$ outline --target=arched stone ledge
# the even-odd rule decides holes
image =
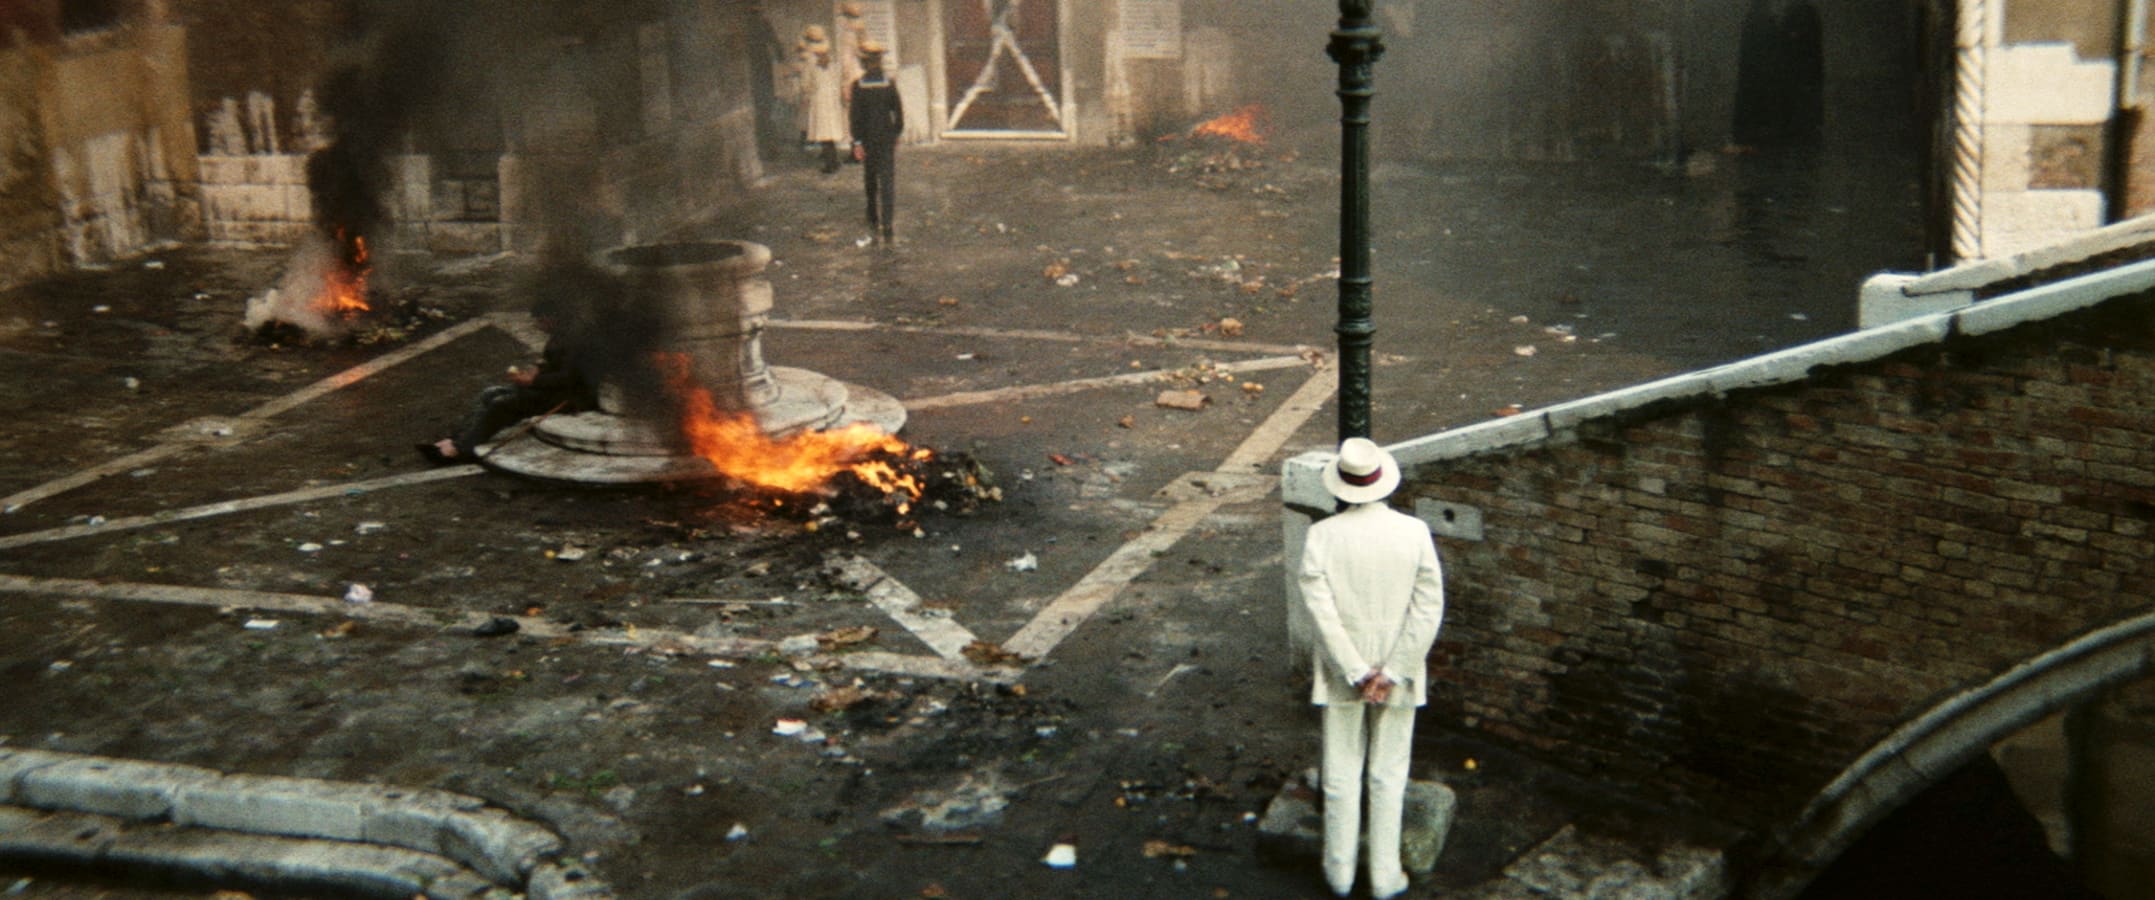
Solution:
[[[1814,797],[1794,823],[1772,836],[1742,895],[1761,900],[1793,897],[1876,821],[1999,740],[2105,688],[2148,674],[2151,663],[2151,640],[2155,640],[2155,614],[2148,614],[2098,629],[2008,670],[1989,682],[1953,696],[1908,721],[1863,754]]]

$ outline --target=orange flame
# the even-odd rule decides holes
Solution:
[[[1192,135],[1221,137],[1244,143],[1263,144],[1265,140],[1260,129],[1264,111],[1260,105],[1251,104],[1197,125],[1192,131]]]
[[[342,227],[336,230],[337,258],[325,273],[323,289],[317,302],[323,310],[333,316],[351,318],[370,309],[366,297],[368,280],[371,270],[369,253],[364,236],[353,237],[348,240]]]
[[[720,410],[707,389],[693,382],[687,357],[677,353],[658,353],[658,362],[681,406],[681,428],[690,450],[727,476],[756,487],[795,493],[830,493],[832,480],[847,471],[889,497],[901,497],[898,513],[908,513],[911,501],[920,499],[925,487],[919,475],[901,467],[933,459],[933,451],[913,447],[871,425],[857,424],[828,431],[800,433],[778,440],[765,433],[752,414]]]

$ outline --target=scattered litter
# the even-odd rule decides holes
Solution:
[[[313,553],[318,552],[323,549],[323,545],[315,542],[308,542],[298,545],[297,550],[303,553]],[[99,524],[94,521],[93,524]]]
[[[1789,314],[1789,319],[1796,321],[1808,321],[1809,319],[1808,315],[1804,313],[1798,312]]]
[[[976,639],[962,648],[961,653],[964,657],[978,665],[990,666],[995,665],[1022,665],[1029,661],[1026,657],[984,640]]]
[[[64,672],[72,668],[74,664],[71,660],[56,660],[48,665],[49,671],[56,672]]]
[[[126,389],[130,391],[135,391],[140,389],[140,382],[138,378],[130,376],[123,379],[123,383]]]
[[[320,631],[319,637],[333,640],[346,638],[357,632],[358,626],[358,621],[348,619]]]
[[[722,669],[736,668],[736,664],[732,661],[721,659],[712,659],[707,661],[706,665],[711,668]]]
[[[370,587],[364,584],[352,583],[343,596],[344,601],[348,603],[359,604],[371,603],[374,599],[374,594]]]
[[[103,304],[92,306],[92,312],[100,314],[109,313],[113,307]]]
[[[572,545],[566,545],[558,550],[550,551],[548,555],[555,560],[565,562],[576,562],[586,557],[589,551],[585,548]]]
[[[1074,464],[1074,460],[1071,458],[1062,454],[1050,454],[1050,460],[1060,466],[1069,466]]]
[[[1210,399],[1198,390],[1171,390],[1162,392],[1155,400],[1156,406],[1191,411],[1200,411]]]
[[[959,353],[955,358],[961,361],[971,361],[977,358],[977,354],[972,352]]]
[[[250,630],[272,630],[278,628],[280,624],[279,620],[258,618],[250,618],[243,624],[243,628]]]
[[[1467,771],[1476,771],[1478,768],[1478,761],[1474,758],[1469,757],[1464,760],[1462,764],[1462,768]]]
[[[1055,279],[1055,284],[1060,287],[1072,287],[1076,285],[1080,282],[1080,276],[1075,273],[1067,273]]]
[[[387,527],[386,523],[378,521],[364,521],[357,524],[355,528],[355,533],[362,535],[370,535],[384,531]]]
[[[794,738],[805,743],[824,741],[827,736],[820,730],[812,727],[804,720],[787,718],[778,720],[771,732],[777,736]]]
[[[492,637],[503,636],[515,633],[520,630],[520,624],[511,617],[492,617],[486,622],[473,628],[472,635],[476,637]]]
[[[819,644],[831,647],[845,647],[863,643],[875,639],[879,630],[873,626],[855,626],[825,632],[815,636]]]
[[[953,307],[960,305],[958,298],[949,296],[943,296],[938,299],[938,304],[942,306]]]
[[[1175,845],[1163,840],[1148,840],[1143,846],[1143,855],[1150,860],[1165,857],[1180,858],[1194,857],[1197,852],[1195,848],[1187,845]]]
[[[1134,416],[1127,415],[1118,420],[1118,426],[1127,429],[1134,428],[1135,422]]]
[[[1523,357],[1530,357],[1535,356],[1538,351],[1536,347],[1532,345],[1522,345],[1514,348],[1513,352],[1517,355]]]
[[[724,837],[729,842],[737,842],[749,838],[749,830],[743,823],[734,823]]]
[[[1511,404],[1491,411],[1491,414],[1496,417],[1507,417],[1519,415],[1523,410],[1519,404]]]
[[[818,712],[837,712],[850,709],[865,702],[886,699],[892,695],[858,686],[843,686],[827,690],[810,701],[810,708]]]
[[[873,241],[873,236],[864,236],[854,241],[856,248],[864,248],[870,245]]]
[[[1043,863],[1052,868],[1064,869],[1073,868],[1077,861],[1077,849],[1073,844],[1065,843],[1059,843],[1054,845],[1043,859]]]
[[[1531,322],[1530,318],[1525,315],[1517,315],[1510,318],[1510,323],[1523,325]]]
[[[1042,274],[1045,279],[1059,283],[1062,278],[1070,274],[1069,261],[1064,258],[1045,266]]]
[[[1029,551],[1022,556],[1006,561],[1005,565],[1008,570],[1015,572],[1026,572],[1035,571],[1039,568],[1037,557]]]
[[[146,270],[163,270],[166,266],[164,261],[156,259],[145,260],[143,265]]]

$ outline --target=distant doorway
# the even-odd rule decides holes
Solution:
[[[1066,120],[1060,52],[1060,13],[1058,0],[954,0],[946,16],[945,65],[950,112],[945,137],[1067,137],[1070,129]]]

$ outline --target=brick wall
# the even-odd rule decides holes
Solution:
[[[1442,540],[1453,606],[1433,661],[1440,672],[1430,712],[1514,741],[1581,769],[1754,825],[1789,814],[1867,747],[1915,712],[2080,633],[2145,607],[2155,577],[2155,298],[2144,295],[1978,338],[1956,337],[1779,386],[1645,407],[1583,425],[1569,441],[1472,456],[1416,470],[1404,496],[1480,509],[1484,540]]]

